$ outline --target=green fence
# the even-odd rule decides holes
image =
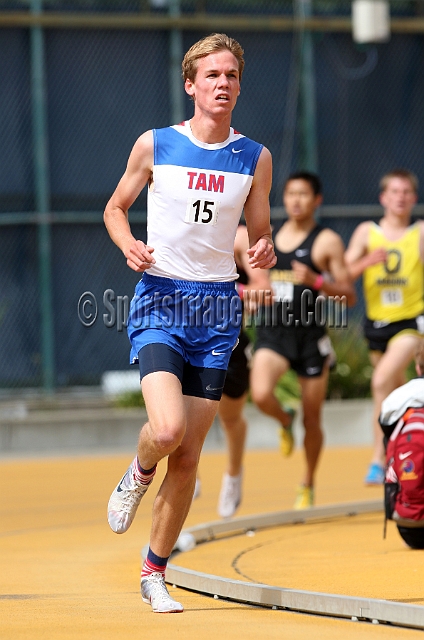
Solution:
[[[76,384],[98,384],[103,370],[126,368],[128,348],[124,329],[107,328],[102,320],[104,291],[114,290],[117,305],[131,295],[138,276],[130,272],[102,226],[102,210],[122,173],[134,140],[148,128],[165,126],[191,116],[191,103],[183,91],[179,68],[183,52],[198,38],[217,29],[235,36],[245,48],[246,68],[233,123],[239,130],[269,147],[275,160],[271,201],[274,216],[279,217],[282,185],[289,172],[303,167],[319,171],[324,185],[325,205],[321,216],[347,240],[362,217],[378,216],[377,184],[382,173],[398,165],[410,167],[424,181],[424,92],[423,1],[391,1],[392,22],[390,42],[357,46],[351,39],[350,1],[193,0],[189,2],[172,0],[59,0],[0,1],[0,205],[0,252],[1,270],[0,307],[2,362],[0,388],[42,387],[46,390]],[[99,318],[92,327],[82,326],[77,314],[78,301],[86,291],[94,292],[99,302]],[[135,230],[142,238],[145,233],[145,193],[134,205]]]

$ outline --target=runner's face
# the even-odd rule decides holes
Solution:
[[[240,90],[238,63],[234,55],[228,50],[222,50],[199,59],[195,81],[185,80],[185,91],[194,98],[195,108],[211,116],[227,115],[231,113],[236,103]]]
[[[310,184],[306,180],[300,179],[289,180],[286,186],[283,197],[283,202],[289,218],[299,220],[303,220],[312,217],[316,209],[322,203],[322,195],[315,195],[315,194]]]
[[[409,217],[412,209],[417,201],[417,196],[410,181],[406,178],[394,177],[389,180],[386,188],[380,195],[380,202],[386,211],[398,216],[404,216]]]

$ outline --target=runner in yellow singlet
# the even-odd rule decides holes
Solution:
[[[374,402],[373,416],[374,428],[374,453],[365,480],[366,485],[381,484],[384,480],[383,460],[384,456],[382,433],[378,420],[382,401],[395,389],[406,382],[406,370],[413,357],[421,336],[424,332],[423,265],[424,261],[424,222],[420,221],[411,225],[411,212],[417,200],[418,180],[411,171],[399,169],[386,174],[380,181],[380,202],[384,209],[383,217],[378,224],[368,220],[357,227],[348,246],[345,257],[351,277],[355,280],[362,274],[366,312],[364,331],[370,351],[370,360],[374,368],[371,385]]]

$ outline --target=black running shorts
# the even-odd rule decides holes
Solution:
[[[270,349],[288,360],[292,369],[301,377],[317,377],[321,375],[328,357],[333,354],[330,338],[323,327],[287,327],[278,325],[276,326],[257,326],[256,333],[255,351],[264,348]]]
[[[413,318],[390,323],[386,323],[379,321],[372,321],[366,317],[364,324],[364,334],[367,341],[369,350],[384,353],[390,340],[399,334],[423,335],[424,316],[418,316],[417,318]]]
[[[249,389],[249,361],[251,357],[251,344],[246,333],[242,330],[239,336],[239,341],[230,358],[223,393],[231,398],[235,399],[240,397]]]

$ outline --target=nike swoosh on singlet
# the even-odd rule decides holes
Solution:
[[[243,149],[237,150],[232,148],[231,151],[234,153],[239,153],[243,151]]]
[[[309,249],[298,249],[295,251],[295,255],[299,257],[303,257],[309,254]]]
[[[410,451],[406,453],[399,453],[399,459],[402,460],[403,460],[412,454],[412,451]]]

